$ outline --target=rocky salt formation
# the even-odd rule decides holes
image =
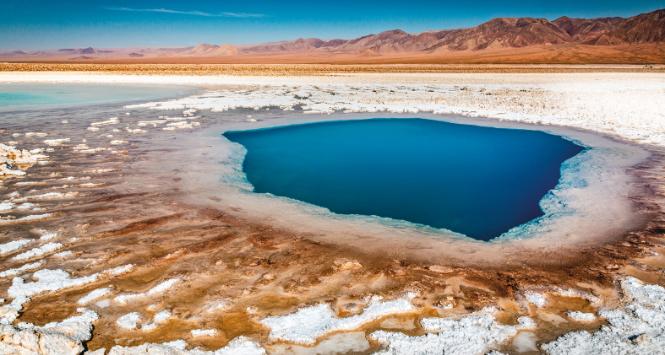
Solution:
[[[43,354],[47,355],[76,354],[82,353],[85,349],[83,344],[92,337],[92,332],[93,322],[98,319],[98,315],[94,312],[86,309],[80,308],[79,315],[68,318],[60,322],[55,322],[49,323],[43,326],[37,326],[26,323],[21,323],[16,327],[5,324],[0,324],[0,354]]]

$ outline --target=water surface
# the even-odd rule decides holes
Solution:
[[[370,119],[372,120],[341,121],[285,126],[256,130],[225,132],[229,140],[242,144],[247,151],[243,164],[243,169],[255,192],[287,197],[327,208],[334,213],[380,216],[453,231],[480,240],[490,240],[515,227],[542,215],[539,202],[547,192],[555,187],[560,177],[561,164],[581,151],[582,147],[560,137],[538,131],[484,127],[421,119]]]
[[[45,109],[104,104],[120,102],[130,102],[179,96],[195,91],[191,88],[174,86],[115,84],[80,84],[40,83],[31,84],[23,83],[1,83],[0,88],[0,112]]]

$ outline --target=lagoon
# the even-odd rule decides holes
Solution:
[[[559,136],[539,131],[476,126],[424,119],[386,119],[382,118],[311,123],[250,130],[225,132],[224,136],[231,141],[242,145],[247,150],[241,167],[256,193],[265,193],[297,200],[329,209],[334,214],[376,216],[454,232],[479,240],[487,241],[497,237],[511,229],[543,215],[539,203],[548,192],[555,188],[561,176],[562,163],[585,149],[581,146]]]

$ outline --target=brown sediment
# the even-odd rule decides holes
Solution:
[[[57,178],[68,176],[82,177],[98,166],[115,166],[117,170],[95,176],[105,185],[87,189],[73,200],[42,202],[42,207],[57,214],[53,219],[24,226],[1,227],[6,239],[18,236],[34,238],[29,229],[36,227],[59,231],[63,236],[80,238],[66,245],[76,256],[66,260],[47,259],[45,268],[65,268],[76,277],[126,264],[136,264],[134,271],[112,278],[104,278],[83,287],[62,290],[34,297],[25,307],[19,320],[39,324],[61,320],[76,313],[77,301],[88,292],[101,287],[113,287],[113,297],[121,293],[142,292],[169,278],[181,278],[181,283],[161,295],[95,309],[101,315],[87,349],[186,339],[191,345],[212,349],[219,348],[238,335],[249,335],[264,341],[268,341],[268,330],[258,322],[265,316],[290,313],[306,305],[328,302],[341,317],[359,313],[367,295],[381,295],[387,298],[399,297],[409,290],[419,292],[413,302],[418,310],[408,314],[387,316],[364,325],[360,330],[367,334],[378,329],[397,329],[411,335],[423,334],[419,319],[430,316],[461,315],[491,305],[499,306],[498,322],[514,325],[520,315],[532,316],[539,327],[534,331],[540,341],[547,341],[573,329],[596,329],[603,320],[583,324],[566,320],[565,312],[572,310],[593,312],[597,310],[585,298],[557,296],[554,287],[584,290],[602,296],[604,304],[617,304],[618,296],[613,292],[617,275],[632,275],[649,282],[665,283],[659,270],[665,263],[662,257],[650,255],[652,251],[663,252],[664,221],[658,204],[665,192],[661,175],[663,156],[654,151],[649,161],[632,169],[641,185],[650,192],[634,197],[636,207],[644,210],[648,220],[642,228],[604,240],[602,244],[576,250],[516,253],[510,263],[471,265],[441,258],[434,263],[406,253],[400,254],[328,241],[316,235],[276,226],[269,221],[246,217],[236,212],[190,202],[179,179],[166,179],[172,170],[156,175],[149,169],[138,169],[154,154],[169,156],[181,148],[172,141],[180,134],[150,134],[133,139],[125,154],[82,155],[69,151],[70,145],[54,148],[49,165],[31,167],[29,179],[45,183],[44,189],[54,189],[62,184]],[[118,316],[138,310],[147,322],[157,311],[169,309],[175,317],[153,331],[123,331],[114,324]],[[524,305],[519,299],[526,289],[538,289],[549,294],[550,303],[542,309]],[[18,186],[15,179],[3,182],[3,190],[29,195],[34,188]],[[216,328],[218,335],[194,339],[189,332],[198,328]],[[204,312],[205,304],[226,299],[229,307],[210,313]],[[88,134],[88,145],[103,144],[92,134]],[[13,267],[8,255],[1,258],[6,268]],[[12,280],[0,280],[0,289],[6,290]],[[443,304],[451,304],[453,308],[443,309]],[[50,174],[62,172],[56,179]]]

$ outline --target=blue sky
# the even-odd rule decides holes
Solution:
[[[564,15],[580,17],[628,16],[665,7],[665,0],[560,0],[556,1],[496,0],[455,1],[441,0],[339,0],[332,1],[314,0],[220,0],[216,1],[146,0],[115,1],[111,0],[0,0],[0,49],[48,49],[78,47],[186,46],[201,43],[215,43],[246,44],[303,37],[336,38],[349,38],[390,29],[400,28],[410,32],[472,26],[494,17],[523,16],[554,18]]]

